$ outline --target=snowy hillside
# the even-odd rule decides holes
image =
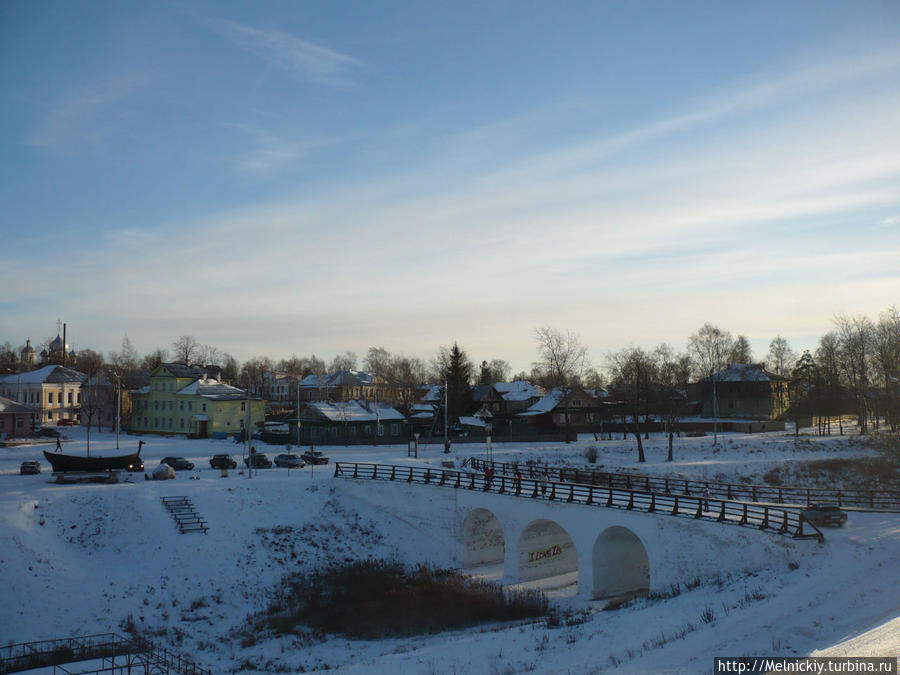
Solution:
[[[457,547],[450,536],[428,535],[335,487],[331,467],[261,470],[251,478],[234,471],[225,478],[207,462],[214,453],[230,452],[240,461],[241,446],[228,441],[149,437],[142,453],[148,474],[163,456],[183,455],[198,466],[170,481],[146,481],[138,474],[133,483],[61,485],[53,483],[39,447],[0,448],[0,573],[5,581],[0,612],[0,638],[7,643],[132,628],[216,672],[300,672],[325,668],[349,673],[708,672],[714,656],[822,654],[887,655],[900,653],[900,595],[896,587],[900,542],[900,514],[852,513],[846,528],[826,530],[826,543],[788,541],[790,565],[780,560],[760,572],[735,570],[690,579],[660,595],[611,612],[579,596],[558,598],[559,616],[515,625],[494,625],[430,636],[378,641],[353,641],[340,637],[254,635],[248,628],[248,617],[264,608],[285,576],[304,573],[330,561],[396,556],[405,561],[452,566]],[[761,482],[764,474],[778,468],[787,476],[806,461],[874,453],[855,439],[728,434],[715,450],[709,438],[678,439],[673,463],[665,463],[665,440],[653,437],[646,444],[646,473]],[[591,438],[572,444],[494,445],[494,459],[508,461],[535,459],[561,465],[588,466],[584,452],[593,445],[605,470],[637,470],[633,440],[597,441]],[[408,460],[405,446],[324,449],[333,461],[438,464],[447,457],[434,445]],[[209,524],[209,533],[180,535],[159,498],[186,494]],[[113,434],[93,432],[92,454],[116,454]],[[24,459],[41,459],[43,474],[20,477],[18,467]],[[66,452],[84,452],[83,430],[72,430]],[[485,454],[482,446],[454,445],[456,464],[471,453]],[[137,438],[122,436],[122,451],[136,449]],[[711,553],[697,537],[696,557],[707,559]],[[272,458],[284,449],[259,445]],[[761,546],[775,535],[754,532]],[[596,511],[574,505],[589,519]],[[422,499],[423,518],[427,518],[427,499]]]

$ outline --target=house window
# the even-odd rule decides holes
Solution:
[[[180,428],[183,429],[184,429],[184,418],[180,418]]]
[[[384,425],[378,424],[377,427],[377,434],[379,437],[384,436]]]
[[[169,409],[171,412],[174,408],[174,401],[170,400],[169,403]]]
[[[202,403],[202,412],[206,412],[206,403]]]
[[[79,404],[81,403],[81,394],[79,391],[76,396],[76,403]]]
[[[395,424],[391,424],[390,431],[391,429],[391,435],[396,437],[399,433],[399,425]]]
[[[240,425],[240,428],[243,429],[244,427],[244,420],[242,417],[239,421]]]
[[[159,409],[159,402],[158,400],[154,400],[154,409],[157,410]]]
[[[52,420],[53,418],[53,412],[51,411],[49,412],[48,413],[48,419]]]
[[[191,411],[192,411],[193,406],[192,405],[192,401],[188,401],[188,410]]]
[[[371,425],[367,424],[364,427],[364,432],[366,436],[371,436],[372,434],[372,429]]]
[[[584,402],[580,399],[573,399],[572,402],[572,406],[575,407],[582,407]]]
[[[71,405],[73,402],[73,392],[69,391],[71,392],[68,392],[67,399],[68,404]]]
[[[184,400],[180,401],[180,406],[179,406],[181,411],[185,410],[184,409]]]
[[[172,429],[174,420],[171,416],[168,420],[169,424],[168,425],[170,429]]]
[[[329,428],[329,432],[332,438],[336,438],[338,430],[336,426],[332,426]]]
[[[241,411],[244,412],[246,411],[246,401],[242,401],[241,404]]]

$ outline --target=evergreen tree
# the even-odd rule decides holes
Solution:
[[[450,420],[454,420],[461,416],[470,414],[473,403],[473,397],[471,389],[471,384],[473,369],[473,365],[464,350],[460,349],[456,342],[449,351],[445,373],[447,388],[448,416]]]

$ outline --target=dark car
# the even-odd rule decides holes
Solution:
[[[183,470],[191,470],[195,467],[194,463],[187,460],[183,457],[165,457],[159,462],[168,465],[176,471]]]
[[[236,469],[238,463],[228,454],[216,454],[209,461],[211,467],[221,469]]]
[[[304,461],[310,464],[329,464],[329,459],[321,451],[311,450],[302,454],[301,457]]]
[[[801,516],[808,522],[814,525],[841,527],[848,521],[848,515],[840,507],[834,504],[813,504],[801,511]]]
[[[44,427],[40,427],[35,430],[34,435],[38,437],[60,438],[60,432],[54,428]]]
[[[41,471],[40,463],[35,460],[26,460],[21,463],[20,468],[20,474],[23,475],[35,474],[39,474]]]
[[[244,462],[247,467],[251,467],[251,459],[253,468],[270,468],[273,466],[271,460],[268,459],[265,454],[259,453],[253,453],[244,458]]]
[[[305,467],[305,462],[301,457],[295,454],[287,453],[277,455],[274,459],[274,464],[279,467],[296,468],[301,468]]]

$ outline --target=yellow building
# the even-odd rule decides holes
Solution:
[[[130,430],[135,433],[180,434],[198,438],[223,437],[240,433],[249,425],[255,429],[264,422],[265,401],[258,398],[248,399],[245,391],[209,378],[203,367],[169,363],[159,365],[151,374],[149,385],[132,393],[132,421]]]

